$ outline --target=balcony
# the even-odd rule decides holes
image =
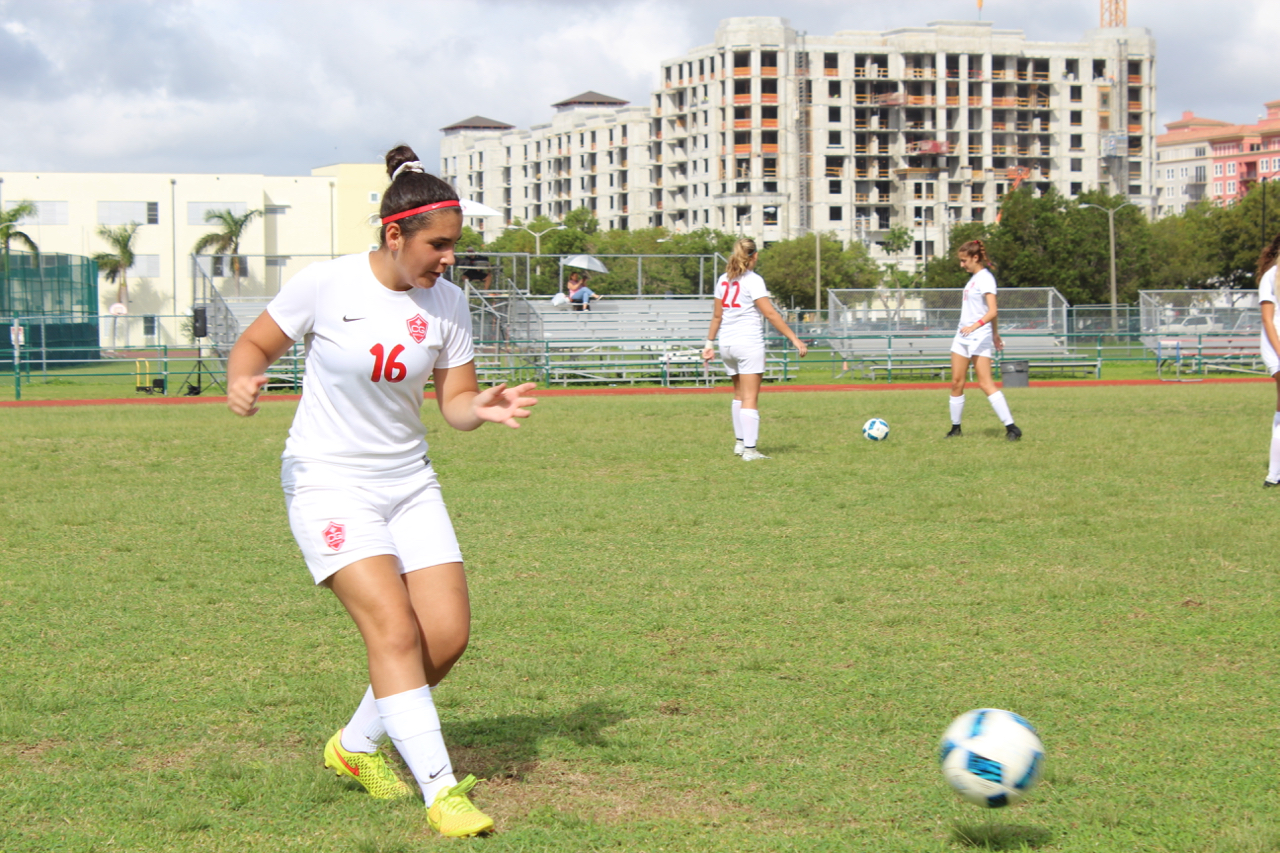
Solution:
[[[751,77],[751,70],[749,66],[745,67],[735,66],[733,70],[733,75],[736,77]]]
[[[762,93],[760,97],[761,104],[778,104],[778,97],[777,93]]]
[[[750,94],[735,94],[733,97],[733,103],[736,105],[748,105],[752,103],[752,99]]]
[[[778,144],[774,143],[766,143],[761,145],[761,152],[767,154],[774,154],[778,153]]]
[[[750,130],[752,127],[752,123],[751,119],[735,119],[733,125],[735,130]]]
[[[910,67],[905,68],[905,76],[910,79],[936,79],[937,76],[936,69],[932,68]]]
[[[879,106],[903,106],[906,102],[906,96],[900,92],[888,92],[875,95],[875,104]]]
[[[778,77],[778,70],[776,66],[761,66],[761,76],[766,77]]]
[[[908,106],[936,106],[936,97],[931,95],[911,95],[906,98]]]

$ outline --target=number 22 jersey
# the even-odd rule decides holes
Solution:
[[[718,339],[721,346],[754,344],[763,345],[764,339],[761,313],[754,303],[757,299],[770,297],[764,279],[753,271],[747,271],[739,279],[731,281],[723,274],[715,284],[715,295],[721,306],[721,322]]]
[[[421,464],[428,449],[420,413],[424,387],[434,368],[456,367],[474,359],[469,306],[462,289],[440,277],[431,288],[400,292],[384,287],[371,272],[369,254],[362,253],[313,264],[288,281],[266,309],[288,338],[305,341],[306,369],[301,401],[287,438],[283,458],[327,463],[365,472],[393,471]]]

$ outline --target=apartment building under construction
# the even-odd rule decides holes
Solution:
[[[1035,42],[986,22],[939,22],[881,32],[844,31],[824,37],[799,33],[780,17],[727,18],[717,30],[714,42],[662,63],[649,106],[562,103],[550,124],[527,129],[449,127],[442,145],[443,173],[464,193],[500,209],[508,222],[543,214],[556,218],[579,205],[593,208],[605,227],[663,226],[676,231],[706,227],[750,233],[769,243],[818,229],[843,239],[872,242],[899,224],[913,231],[917,258],[934,255],[954,223],[995,220],[1002,196],[1020,185],[1071,196],[1099,187],[1148,207],[1153,200],[1155,119],[1155,43],[1148,29],[1113,26],[1090,31],[1079,42]]]

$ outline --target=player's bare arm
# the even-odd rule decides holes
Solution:
[[[257,401],[263,387],[267,384],[266,369],[286,353],[294,343],[281,329],[269,313],[264,311],[250,326],[234,345],[228,360],[228,406],[234,414],[246,417],[258,412]]]
[[[511,389],[504,383],[479,391],[473,361],[456,367],[436,368],[433,373],[439,409],[447,422],[456,429],[464,431],[474,430],[486,422],[499,423],[514,428],[519,428],[518,419],[530,417],[529,409],[537,403],[537,399],[529,395],[537,385],[526,383]]]
[[[807,353],[807,347],[789,327],[778,312],[769,298],[762,297],[755,300],[755,305],[762,315],[776,330],[790,341],[796,348],[800,357],[804,358]]]

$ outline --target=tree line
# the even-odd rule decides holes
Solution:
[[[896,262],[913,243],[910,231],[899,225],[887,232],[879,243],[891,260],[877,264],[863,243],[844,243],[828,232],[820,235],[820,249],[812,233],[763,247],[757,267],[780,305],[806,307],[815,305],[815,280],[820,256],[821,288],[928,287],[962,287],[968,277],[955,260],[956,249],[969,239],[982,239],[996,264],[1000,287],[1054,287],[1073,305],[1110,303],[1110,242],[1107,210],[1115,210],[1117,297],[1120,303],[1135,303],[1140,290],[1251,288],[1259,251],[1280,227],[1280,191],[1272,191],[1264,202],[1265,184],[1259,184],[1233,206],[1219,206],[1205,200],[1153,222],[1124,197],[1093,190],[1071,199],[1052,189],[1037,197],[1028,186],[1004,197],[1000,223],[960,223],[950,229],[946,246],[919,271],[903,271]],[[662,228],[602,231],[589,209],[572,210],[560,224],[544,216],[526,224],[518,221],[487,245],[480,234],[465,227],[460,253],[508,252],[533,253],[539,246],[543,255],[693,255],[731,252],[736,236],[709,228],[678,234]],[[645,260],[644,292],[685,294],[697,291],[697,261],[664,265]],[[598,293],[636,293],[635,268],[615,263],[608,273],[593,274],[590,287]],[[561,273],[549,260],[529,284],[533,293],[553,293],[560,288]]]

